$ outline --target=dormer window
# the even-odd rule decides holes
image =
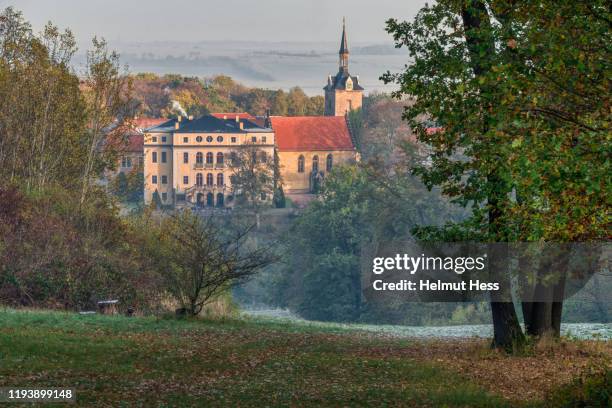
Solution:
[[[353,90],[353,82],[351,78],[349,77],[346,81],[346,85],[345,87],[347,91],[349,91]]]

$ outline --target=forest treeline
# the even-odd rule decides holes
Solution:
[[[175,113],[176,106],[172,102],[178,102],[188,115],[198,116],[209,113],[222,112],[246,112],[258,116],[265,115],[268,109],[272,115],[291,116],[309,116],[322,115],[324,111],[324,98],[319,95],[310,97],[299,87],[294,87],[288,91],[257,88],[251,88],[234,81],[231,77],[220,75],[210,78],[188,77],[176,74],[171,74],[160,76],[150,73],[141,73],[130,76],[133,83],[133,105],[138,114],[145,117],[166,117]]]

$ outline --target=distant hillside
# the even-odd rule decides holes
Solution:
[[[151,73],[141,73],[133,75],[134,92],[133,96],[135,109],[140,116],[149,117],[160,117],[170,116],[176,108],[175,102],[179,103],[187,114],[197,116],[212,112],[248,112],[255,115],[264,115],[268,108],[273,115],[295,116],[308,115],[322,115],[324,108],[324,98],[320,96],[308,97],[300,87],[291,88],[289,92],[248,87],[237,82],[227,76],[217,76],[210,78],[187,77],[179,75],[165,75],[161,76]]]

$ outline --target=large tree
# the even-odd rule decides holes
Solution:
[[[407,46],[413,61],[404,72],[384,75],[385,81],[398,83],[401,87],[396,96],[411,95],[416,102],[406,109],[405,117],[416,131],[420,140],[432,147],[431,166],[416,166],[414,170],[429,187],[438,186],[457,203],[472,209],[472,217],[466,222],[437,230],[425,229],[431,239],[464,239],[497,242],[546,240],[567,241],[605,236],[605,190],[609,183],[609,164],[606,158],[609,147],[609,8],[602,2],[505,1],[466,0],[462,1],[440,1],[421,10],[413,22],[388,21],[388,31],[394,36],[397,46]],[[505,281],[505,298],[493,295],[491,304],[494,326],[494,346],[509,348],[522,342],[523,335],[509,293],[510,281]],[[546,306],[550,317],[534,333],[551,330],[558,334],[561,304]],[[427,133],[424,118],[434,119],[443,130]]]

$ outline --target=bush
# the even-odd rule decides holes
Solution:
[[[565,408],[578,408],[582,407],[587,408],[604,407],[608,407],[612,406],[612,370],[605,367],[596,367],[591,369],[588,374],[576,380],[571,384],[563,387],[554,392],[548,400],[546,406]]]

